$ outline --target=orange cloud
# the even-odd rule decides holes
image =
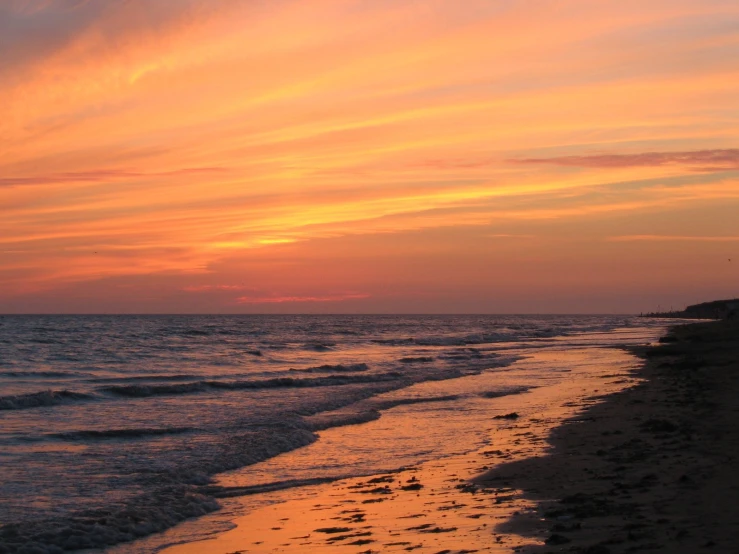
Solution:
[[[240,304],[271,304],[294,303],[307,303],[340,302],[348,300],[352,300],[370,298],[370,294],[356,293],[345,293],[343,294],[337,294],[322,296],[281,296],[277,295],[260,297],[242,296],[237,298],[236,302]]]
[[[188,292],[197,292],[220,291],[236,291],[243,290],[248,287],[241,285],[232,285],[221,284],[217,285],[194,285],[183,287],[182,290]]]
[[[273,290],[266,285],[279,280],[280,302],[245,296],[243,307],[334,298],[337,290],[368,290],[367,304],[419,288],[387,278],[420,252],[429,254],[424,267],[443,267],[448,259],[487,275],[472,257],[487,260],[484,240],[509,243],[505,255],[512,259],[521,251],[542,253],[546,238],[557,237],[585,249],[574,237],[596,237],[598,244],[632,249],[623,263],[642,263],[652,240],[603,241],[612,236],[735,236],[739,231],[727,214],[739,201],[737,136],[739,80],[736,73],[738,5],[717,0],[600,3],[581,0],[526,2],[380,0],[360,3],[343,0],[211,1],[132,0],[127,2],[69,2],[53,0],[9,3],[0,7],[0,46],[8,62],[0,69],[0,310],[16,298],[68,286],[86,289],[116,280],[149,280],[180,294],[154,310],[167,311],[176,302],[204,302],[229,285],[188,285],[183,276],[208,276],[207,283],[244,283],[245,291]],[[360,275],[331,261],[321,248],[335,240],[354,247],[340,255],[371,260]],[[422,269],[420,296],[433,299],[452,276]],[[318,267],[312,289],[300,288],[298,273],[280,273],[297,258]],[[466,251],[466,242],[479,226],[480,238],[482,251]],[[261,278],[236,270],[251,261],[259,264]],[[319,268],[337,270],[348,282],[330,282]],[[680,241],[693,257],[703,255],[695,241]],[[457,239],[456,248],[441,249],[441,235]],[[488,264],[501,267],[506,259],[490,257]],[[713,241],[711,247],[730,247],[730,242]],[[426,242],[405,243],[420,235]]]
[[[693,170],[710,172],[715,171],[739,170],[739,149],[718,149],[712,150],[681,152],[650,152],[634,154],[623,154],[575,156],[568,156],[549,158],[533,158],[508,160],[515,163],[526,164],[546,164],[579,167],[604,168],[637,167],[649,167],[669,165],[684,165]]]
[[[684,241],[693,242],[739,242],[739,236],[681,236],[659,235],[626,235],[624,236],[610,237],[609,240],[619,242],[644,241],[655,241],[659,242],[664,241],[676,241],[680,242]]]
[[[41,185],[50,184],[69,184],[95,182],[107,182],[115,180],[148,177],[175,177],[189,175],[220,173],[228,171],[224,168],[210,167],[197,167],[193,168],[185,168],[169,171],[148,173],[136,171],[119,169],[106,169],[90,170],[82,172],[72,172],[24,177],[6,177],[0,178],[0,187],[9,186]]]

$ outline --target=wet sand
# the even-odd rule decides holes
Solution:
[[[640,362],[626,352],[610,349],[574,349],[553,354],[561,358],[559,362],[573,368],[569,378],[557,385],[543,387],[518,395],[496,398],[490,409],[490,441],[486,447],[466,454],[424,463],[395,472],[270,493],[272,503],[235,518],[236,528],[210,540],[179,545],[166,550],[167,554],[192,554],[204,552],[216,554],[283,552],[287,553],[326,552],[344,553],[407,552],[427,553],[510,552],[528,545],[542,545],[549,535],[549,528],[542,523],[539,506],[514,480],[501,480],[491,476],[486,482],[472,481],[477,476],[495,467],[512,467],[527,459],[545,456],[550,447],[546,437],[566,419],[576,417],[585,408],[599,401],[594,395],[609,395],[637,383],[632,373]],[[516,519],[516,529],[508,529],[511,519]],[[603,365],[593,364],[595,359],[603,360]]]
[[[540,538],[542,522],[548,529],[544,545],[519,548],[519,553],[572,552],[591,554],[617,554],[629,552],[704,553],[739,554],[739,322],[723,321],[675,327],[663,345],[641,351],[647,362],[638,374],[647,380],[635,387],[616,394],[579,415],[577,420],[557,428],[550,438],[554,448],[548,454],[500,466],[474,480],[478,485],[523,488],[525,499],[536,503],[543,520],[536,526],[528,516],[515,517],[498,528],[498,532],[519,532]]]

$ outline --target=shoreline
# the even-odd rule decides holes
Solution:
[[[739,484],[736,462],[739,452],[739,321],[721,321],[673,326],[660,345],[640,351],[646,362],[634,375],[643,379],[639,384],[612,395],[555,429],[549,438],[553,448],[548,454],[499,466],[473,480],[486,487],[495,484],[522,489],[524,498],[537,504],[538,523],[529,514],[519,514],[498,527],[498,531],[537,536],[546,528],[546,544],[513,549],[523,554],[566,552],[589,554],[613,554],[648,551],[690,554],[704,552],[733,554],[739,551],[739,506],[736,502]]]
[[[556,352],[540,352],[521,363],[523,370],[549,362],[571,373],[560,383],[535,389],[521,395],[497,398],[488,410],[489,444],[466,454],[430,461],[396,472],[342,480],[328,484],[272,493],[275,503],[234,519],[235,528],[204,542],[189,542],[164,549],[167,554],[285,552],[323,551],[343,553],[406,552],[508,552],[528,544],[541,544],[546,538],[546,529],[537,529],[533,536],[497,529],[516,512],[537,521],[536,503],[526,498],[519,487],[474,484],[473,479],[492,466],[543,454],[548,447],[547,436],[567,418],[575,417],[594,401],[593,394],[611,394],[635,383],[630,371],[639,361],[623,349],[614,346],[609,348],[576,347]],[[321,448],[319,441],[310,447]]]

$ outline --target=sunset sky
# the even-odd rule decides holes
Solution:
[[[357,313],[400,312],[423,313],[638,312],[739,295],[739,1],[725,0],[1,0],[0,5],[0,313]]]

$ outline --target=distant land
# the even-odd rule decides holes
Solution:
[[[655,312],[641,314],[642,317],[676,318],[699,319],[726,319],[739,317],[739,298],[727,300],[718,300],[687,306],[683,311]]]

